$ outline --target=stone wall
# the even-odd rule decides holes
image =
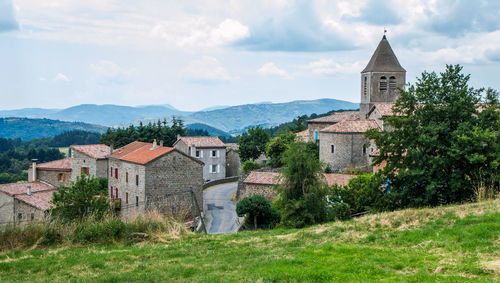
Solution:
[[[241,163],[239,155],[235,150],[228,150],[226,156],[226,177],[238,176],[240,173]]]
[[[12,215],[13,211],[13,197],[5,193],[1,192],[0,193],[0,225],[5,225],[12,221],[13,219]]]
[[[324,162],[330,165],[334,172],[341,172],[348,168],[352,168],[371,169],[369,154],[370,152],[370,143],[365,137],[363,133],[348,134],[340,133],[320,133],[320,161]],[[335,145],[335,152],[331,153],[331,145]],[[366,145],[366,153],[363,153],[363,146]]]
[[[41,210],[16,199],[15,202],[15,209],[16,223],[18,223],[22,225],[24,225],[28,224],[32,222],[42,222],[46,217],[45,211]]]
[[[67,187],[71,186],[71,171],[67,170],[44,169],[38,168],[37,169],[37,180],[43,181],[47,183],[56,187],[63,185]],[[28,181],[30,182],[34,182],[33,177],[32,170],[31,166],[28,172]],[[61,176],[61,180],[58,180],[58,175],[60,174],[64,174],[64,177]]]
[[[333,124],[323,123],[308,123],[308,128],[309,140],[315,142],[315,131],[319,132],[318,133],[318,141],[320,137],[320,131],[325,128]]]
[[[107,178],[108,172],[107,167],[108,169],[108,159],[98,159],[100,160],[96,160],[96,169],[95,176],[99,177],[100,178]]]
[[[89,168],[89,175],[92,175],[97,176],[96,173],[97,167],[96,160],[76,150],[71,150],[71,156],[72,160],[71,163],[72,175],[71,180],[74,181],[81,175],[81,169],[84,168]]]
[[[147,208],[155,206],[166,212],[179,213],[186,213],[192,216],[193,207],[192,206],[192,197],[189,191],[192,188],[195,194],[198,204],[201,208],[203,204],[203,195],[202,191],[203,181],[203,165],[177,151],[174,151],[153,161],[146,166],[146,190]]]
[[[406,76],[406,72],[374,72],[372,73],[366,73],[362,74],[361,79],[361,93],[360,114],[361,119],[366,119],[366,115],[370,109],[373,103],[394,103],[399,96],[399,92],[397,88],[404,88],[405,84]],[[380,91],[379,83],[382,76],[385,76],[387,79],[387,91]],[[389,87],[389,79],[392,75],[396,78],[396,89],[392,90]],[[364,94],[364,77],[367,76],[367,81],[368,85],[367,94]]]
[[[270,201],[272,201],[276,198],[277,194],[277,192],[273,189],[271,185],[253,184],[245,184],[245,188],[244,193],[240,196],[242,200],[243,198],[255,195],[261,195],[263,196]]]

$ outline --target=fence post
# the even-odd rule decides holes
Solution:
[[[190,192],[192,197],[192,202],[193,200],[195,204],[197,209],[198,209],[200,220],[201,218],[202,223],[205,233],[205,234],[209,234],[207,232],[207,228],[204,221],[203,217],[201,213],[201,211],[199,207],[198,202],[195,195],[193,190],[191,186],[190,188]]]

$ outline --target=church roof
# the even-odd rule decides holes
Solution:
[[[372,120],[359,120],[351,121],[345,120],[335,124],[334,124],[320,131],[323,133],[363,133],[373,128],[381,130],[376,121]]]
[[[368,64],[362,72],[362,73],[369,72],[407,72],[400,64],[387,39],[385,35],[384,35],[378,46],[375,51],[370,60]]]
[[[330,115],[318,118],[308,120],[307,122],[310,123],[321,123],[332,124],[337,123],[344,120],[359,120],[360,118],[360,112],[358,111],[345,111],[343,112],[336,112]]]

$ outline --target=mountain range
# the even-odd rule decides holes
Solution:
[[[358,104],[341,100],[331,99],[319,99],[317,100],[302,100],[283,103],[272,103],[268,102],[235,106],[218,106],[214,108],[202,111],[192,112],[178,110],[169,105],[124,106],[108,104],[106,105],[84,104],[62,109],[29,108],[13,110],[0,110],[0,117],[16,117],[41,118],[71,122],[79,122],[110,127],[117,126],[126,126],[133,124],[155,122],[159,119],[165,119],[169,120],[174,116],[184,121],[185,125],[195,124],[203,128],[200,124],[215,128],[211,131],[219,130],[230,133],[240,133],[250,126],[259,125],[265,127],[269,127],[293,120],[296,116],[324,113],[333,110],[346,109],[358,109]]]

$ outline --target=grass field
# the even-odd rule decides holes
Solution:
[[[316,282],[321,281],[443,281],[447,282],[468,281],[478,281],[491,282],[500,280],[500,200],[486,202],[418,210],[413,209],[394,212],[370,215],[351,221],[330,223],[298,230],[278,229],[269,231],[243,232],[232,235],[187,235],[180,239],[157,243],[116,244],[109,246],[74,246],[6,252],[0,255],[0,281],[105,281],[109,282],[124,281],[241,281],[245,282],[268,281]]]

